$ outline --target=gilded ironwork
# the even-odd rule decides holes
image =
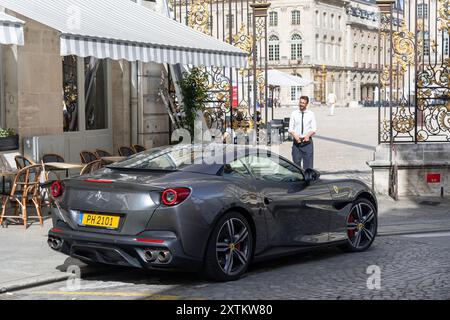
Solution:
[[[253,98],[253,93],[256,92],[258,104],[265,101],[265,67],[259,58],[266,55],[264,43],[266,31],[266,18],[255,15],[255,24],[253,18],[252,0],[244,0],[240,3],[230,0],[215,1],[209,0],[170,0],[169,6],[175,19],[179,22],[186,24],[198,31],[208,34],[233,45],[248,53],[248,68],[237,69],[218,67],[203,67],[202,70],[208,75],[209,87],[209,98],[206,115],[208,126],[214,127],[218,126],[224,131],[228,126],[250,128],[252,119],[252,107],[256,103]],[[242,120],[230,122],[237,110],[241,110],[244,115]],[[256,77],[257,83],[255,89],[251,80],[254,65],[259,70]],[[253,43],[257,41],[257,59],[253,62]],[[257,0],[256,3],[267,3],[267,0]],[[253,30],[257,31],[256,36],[253,40]]]
[[[195,0],[191,6],[189,11],[188,18],[188,25],[192,28],[206,34],[210,34],[210,12],[209,8],[210,4],[210,0]]]
[[[403,13],[416,11],[414,2],[405,0],[405,6],[412,6],[399,13],[389,10],[385,10],[380,19],[380,64],[382,68],[379,75],[379,84],[380,127],[379,138],[380,142],[407,142],[450,141],[450,59],[448,50],[444,50],[444,35],[450,31],[450,0],[438,0],[437,12],[429,11],[427,18],[416,19]],[[393,23],[396,18],[398,23]]]

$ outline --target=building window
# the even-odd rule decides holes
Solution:
[[[318,28],[320,25],[320,19],[319,12],[317,9],[315,12],[315,18],[316,22],[315,20],[315,24]]]
[[[66,56],[62,58],[63,72],[63,93],[64,97],[63,102],[63,128],[64,132],[73,132],[79,130],[78,122],[79,108],[78,75],[77,68],[77,56],[72,55],[70,56]]]
[[[268,45],[269,49],[269,61],[278,61],[279,59],[280,54],[279,49],[280,51],[279,39],[277,36],[273,35],[269,37]]]
[[[274,11],[273,11],[269,13],[269,26],[274,27],[278,26],[278,13]]]
[[[84,59],[85,65],[85,126],[86,130],[92,130],[107,129],[107,73],[107,61],[104,59],[99,59],[92,57],[88,57]]]
[[[443,43],[444,51],[444,55],[449,55],[449,34],[448,30],[444,29],[444,38]]]
[[[428,17],[428,4],[422,3],[417,5],[418,14],[418,18],[421,19],[427,19]]]
[[[231,28],[233,28],[234,24],[234,16],[233,14],[229,15],[231,14],[227,14],[226,17],[226,28],[229,29],[230,27],[230,16],[231,18]]]
[[[423,34],[423,55],[425,56],[429,56],[430,52],[430,41],[429,32],[427,31],[426,30]]]
[[[296,10],[292,11],[292,25],[300,25],[300,11]]]
[[[325,11],[323,14],[322,22],[322,26],[325,28],[327,25],[327,20],[326,22],[327,17],[327,13]]]
[[[291,59],[294,60],[298,60],[302,59],[302,39],[300,35],[296,34],[294,34],[291,38]]]
[[[337,29],[340,30],[341,30],[341,16],[338,16],[338,22]]]
[[[334,29],[335,27],[335,18],[334,14],[331,14],[330,23],[331,21],[331,29]]]
[[[301,92],[302,88],[301,86],[291,86],[291,101],[299,101],[300,98],[302,94]]]

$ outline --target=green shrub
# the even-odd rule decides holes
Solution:
[[[6,137],[12,136],[16,135],[15,130],[10,128],[6,129],[1,129],[0,127],[0,136],[1,138]]]
[[[183,79],[179,83],[183,98],[182,105],[183,103],[182,110],[184,114],[183,118],[181,119],[183,127],[191,133],[192,140],[194,136],[194,123],[197,116],[197,112],[205,110],[205,102],[208,98],[208,75],[198,68],[194,67],[190,72],[183,72]]]

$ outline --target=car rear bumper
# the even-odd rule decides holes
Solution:
[[[50,230],[48,234],[48,241],[51,248],[55,250],[75,258],[89,262],[95,262],[112,265],[126,266],[149,269],[170,269],[190,271],[196,271],[200,269],[202,265],[202,261],[198,259],[185,255],[181,242],[172,231],[146,231],[136,236],[126,236],[110,235],[77,231],[67,228],[56,227]]]

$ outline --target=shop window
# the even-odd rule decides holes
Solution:
[[[85,65],[85,126],[86,130],[92,130],[107,129],[107,77],[106,73],[107,67],[107,61],[103,59],[99,59],[92,57],[88,57],[84,59]]]
[[[78,84],[77,61],[77,56],[64,56],[63,59],[63,120],[64,123],[63,126],[64,132],[71,132],[79,130],[78,122],[79,110],[79,99]]]

